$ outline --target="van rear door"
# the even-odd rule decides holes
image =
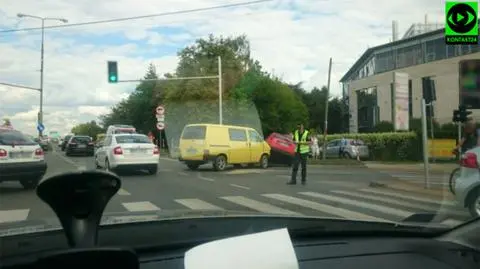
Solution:
[[[179,145],[181,157],[186,160],[203,160],[205,145],[206,134],[207,126],[205,125],[189,125],[184,128],[180,141],[180,145]]]

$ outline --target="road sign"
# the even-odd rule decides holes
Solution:
[[[160,105],[160,106],[157,107],[156,110],[157,115],[163,115],[165,111],[164,107]]]
[[[37,129],[39,132],[43,132],[45,128],[43,124],[42,123],[38,123],[37,128]]]
[[[165,124],[162,122],[158,122],[156,125],[157,129],[159,130],[163,130],[165,128]]]

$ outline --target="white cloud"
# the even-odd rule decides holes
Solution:
[[[279,0],[268,3],[222,10],[168,16],[104,24],[52,29],[46,30],[44,97],[45,124],[49,130],[57,130],[66,134],[76,123],[93,120],[123,98],[136,84],[109,85],[106,80],[106,60],[116,59],[119,63],[120,79],[141,79],[150,61],[155,64],[159,74],[173,71],[178,60],[175,51],[165,50],[165,46],[182,48],[194,40],[212,33],[216,35],[234,35],[245,34],[250,38],[252,54],[268,71],[273,71],[287,81],[293,83],[304,81],[307,87],[326,85],[329,57],[333,58],[331,86],[333,95],[341,93],[339,79],[367,48],[388,42],[391,37],[391,20],[398,20],[401,34],[413,23],[422,22],[427,12],[431,21],[441,22],[444,3],[434,0],[400,0],[381,2],[370,0]],[[0,9],[0,28],[13,28],[36,27],[40,25],[38,20],[15,17],[18,12],[42,16],[63,17],[74,23],[158,13],[228,4],[233,2],[222,0],[166,0],[162,1],[146,0],[141,1],[129,0],[82,1],[50,0],[41,1],[29,0],[4,0]],[[40,63],[40,31],[0,34],[0,81],[38,87]],[[40,94],[34,91],[0,86],[0,117],[9,116],[18,128],[34,134]],[[179,31],[158,31],[158,27],[168,27],[183,29]],[[62,24],[50,20],[47,25]]]

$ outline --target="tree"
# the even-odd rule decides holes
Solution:
[[[71,129],[71,133],[75,134],[76,135],[84,135],[92,137],[94,139],[96,139],[97,135],[100,134],[105,133],[105,131],[101,126],[97,125],[96,121],[91,121],[91,122],[80,124],[75,126]]]

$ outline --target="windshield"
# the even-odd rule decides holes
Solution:
[[[154,214],[177,216],[227,214],[274,215],[349,220],[354,231],[357,220],[400,223],[414,214],[430,213],[432,220],[410,220],[421,226],[435,225],[454,227],[480,215],[480,82],[480,49],[477,32],[478,18],[469,17],[469,33],[454,33],[469,16],[447,16],[453,4],[432,0],[396,0],[383,2],[343,0],[263,0],[259,1],[241,0],[145,1],[124,0],[100,5],[97,1],[18,1],[0,6],[0,116],[0,136],[0,171],[12,171],[0,174],[0,229],[38,223],[54,223],[55,215],[37,195],[35,189],[42,179],[64,172],[92,171],[113,173],[122,180],[121,188],[104,210],[107,216]],[[38,149],[19,146],[34,144],[34,138],[39,142]],[[38,161],[47,164],[43,170],[31,164]]]
[[[36,145],[37,143],[27,136],[18,131],[4,131],[0,130],[0,145]]]
[[[150,144],[151,142],[146,135],[118,135],[114,137],[116,138],[115,139],[118,144],[134,143],[143,144]]]

